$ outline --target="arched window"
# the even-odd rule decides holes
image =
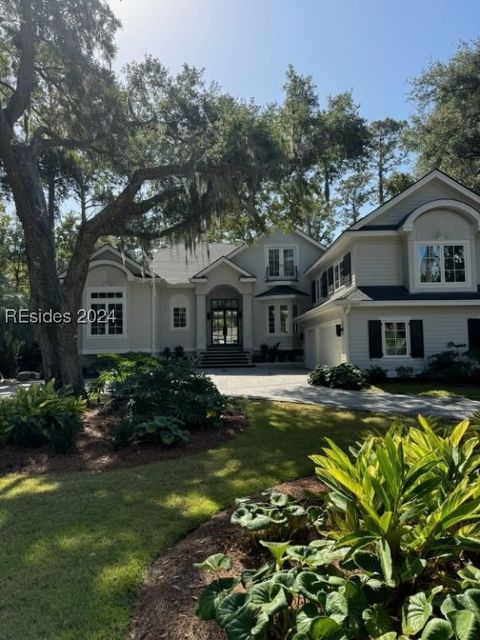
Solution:
[[[170,313],[170,326],[172,330],[188,330],[189,326],[189,302],[187,296],[183,294],[176,294],[171,298]]]

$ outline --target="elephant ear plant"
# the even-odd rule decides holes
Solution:
[[[230,640],[474,640],[480,637],[480,462],[477,437],[472,434],[467,420],[444,432],[420,417],[418,426],[408,429],[396,424],[385,436],[370,435],[347,454],[330,439],[317,455],[311,456],[318,477],[329,490],[320,496],[313,523],[305,518],[304,541],[263,537],[259,546],[252,546],[249,569],[232,576],[232,560],[219,553],[197,566],[214,574],[214,579],[204,591],[198,603],[198,615],[205,620],[214,620]],[[260,532],[279,533],[271,526],[261,527],[265,513],[242,502],[232,520],[247,529],[257,520]],[[289,499],[286,495],[282,503],[287,507]]]

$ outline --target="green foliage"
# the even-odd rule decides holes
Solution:
[[[12,443],[20,446],[33,447],[46,443],[51,443],[56,451],[63,452],[70,450],[74,445],[76,437],[82,427],[82,418],[86,408],[86,400],[73,396],[70,390],[66,387],[56,391],[54,381],[50,381],[46,385],[34,384],[27,388],[20,387],[13,396],[0,400],[0,441],[4,443]]]
[[[439,353],[429,356],[427,366],[424,372],[424,377],[429,378],[436,379],[468,381],[478,367],[478,362],[475,358],[475,354],[471,354],[466,351],[461,351],[466,345],[449,342],[447,345],[448,349]]]
[[[415,371],[413,367],[409,366],[400,366],[396,368],[396,372],[399,379],[404,380],[406,380],[411,379],[415,377]]]
[[[371,383],[382,382],[386,381],[388,377],[387,371],[380,366],[373,365],[364,370],[367,382]]]
[[[361,389],[365,384],[366,380],[363,371],[351,363],[343,363],[331,369],[330,386],[335,388],[352,389]]]
[[[107,390],[111,395],[110,407],[118,412],[123,418],[122,423],[113,433],[116,446],[125,446],[131,442],[154,441],[167,445],[188,439],[188,434],[183,430],[203,426],[220,426],[222,413],[225,407],[225,401],[210,378],[196,370],[193,360],[181,357],[169,358],[158,358],[144,354],[131,353],[126,355],[110,354],[106,357],[109,362],[109,367],[100,373],[98,378],[91,386],[90,393],[94,395]]]
[[[350,363],[343,363],[334,367],[330,367],[326,365],[319,365],[308,375],[308,383],[317,386],[329,386],[333,388],[340,388],[354,390],[361,389],[365,384],[367,379],[365,373],[361,369]]]
[[[248,499],[236,499],[237,508],[232,515],[231,522],[245,529],[256,539],[261,536],[270,540],[274,540],[293,537],[299,529],[305,526],[308,516],[308,512],[303,505],[287,494],[272,491],[263,493],[264,501],[255,501]]]
[[[304,545],[288,541],[263,539],[260,544],[270,552],[271,560],[238,576],[224,577],[229,561],[222,555],[222,578],[216,570],[216,578],[200,598],[197,611],[202,619],[215,621],[229,640],[260,638],[271,640],[302,640],[333,638],[340,640],[472,640],[480,634],[480,570],[473,562],[480,560],[480,459],[477,437],[470,434],[468,420],[444,431],[436,429],[425,419],[419,418],[418,426],[407,430],[395,424],[385,436],[370,435],[347,454],[329,439],[321,454],[312,456],[318,477],[330,490],[323,495],[323,520],[321,530],[312,530]],[[242,523],[243,513],[234,521]]]
[[[418,107],[408,137],[409,148],[418,153],[418,169],[421,174],[438,167],[475,191],[479,191],[478,172],[480,168],[479,133],[477,124],[480,117],[480,102],[478,98],[480,85],[479,65],[480,59],[480,40],[476,39],[470,43],[462,43],[455,54],[445,62],[434,62],[413,82],[412,97]]]
[[[308,383],[312,385],[319,386],[330,386],[331,367],[324,365],[317,365],[315,369],[309,373],[308,378]]]

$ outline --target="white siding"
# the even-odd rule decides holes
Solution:
[[[350,362],[364,369],[372,365],[378,365],[388,370],[390,375],[396,375],[395,369],[400,366],[409,366],[414,367],[416,371],[422,371],[426,364],[428,356],[446,350],[448,341],[468,344],[468,318],[480,317],[480,305],[462,307],[459,302],[454,302],[451,306],[425,307],[377,307],[369,309],[352,309],[349,315],[349,326]],[[369,359],[368,320],[386,320],[419,319],[423,320],[425,359],[413,359],[409,357],[388,357]]]
[[[404,274],[403,255],[401,238],[381,237],[383,238],[359,238],[355,244],[352,254],[352,258],[357,286],[382,286],[405,285]]]

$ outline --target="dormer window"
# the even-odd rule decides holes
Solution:
[[[464,242],[454,242],[447,240],[437,240],[430,243],[417,243],[417,276],[418,284],[423,286],[434,285],[443,285],[462,284],[464,285],[468,283],[467,259],[467,244]]]
[[[268,247],[267,261],[266,280],[297,280],[298,278],[296,260],[296,252],[295,247]]]

